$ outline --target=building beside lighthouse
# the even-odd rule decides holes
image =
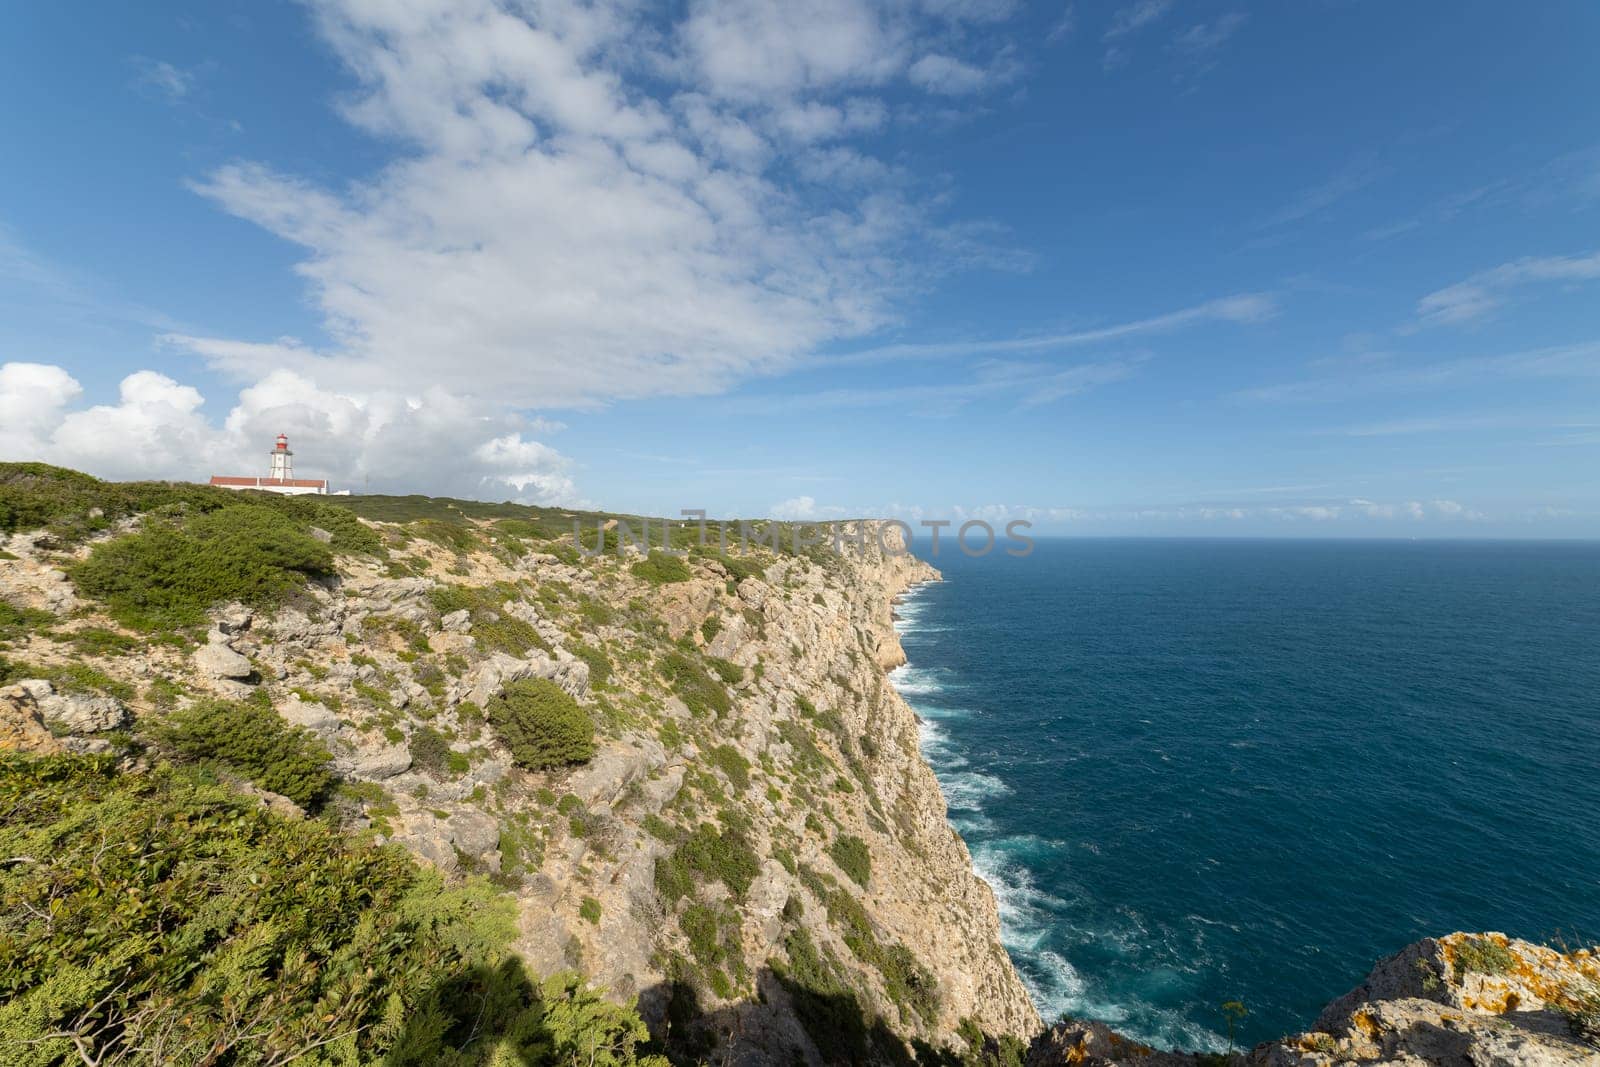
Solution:
[[[313,494],[318,495],[329,495],[328,481],[319,479],[298,479],[294,477],[292,461],[294,453],[289,449],[287,435],[279,434],[276,439],[275,446],[270,455],[269,474],[265,477],[233,476],[212,475],[209,485],[236,490],[253,489],[289,495]],[[349,495],[347,490],[333,495]]]

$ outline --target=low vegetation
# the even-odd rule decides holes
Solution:
[[[843,872],[861,887],[865,888],[870,880],[871,872],[871,861],[869,849],[865,841],[853,835],[841,834],[830,846],[829,855]]]
[[[1469,973],[1496,975],[1508,973],[1516,966],[1516,956],[1504,945],[1487,937],[1468,937],[1454,946],[1453,963],[1456,980]]]
[[[332,551],[286,516],[268,508],[248,505],[226,507],[179,522],[151,520],[138,532],[96,546],[86,561],[73,568],[70,575],[81,593],[105,602],[116,619],[139,629],[172,629],[204,623],[206,609],[219,602],[236,600],[259,607],[277,604],[308,581],[330,577],[334,572]]]
[[[502,695],[492,700],[487,707],[488,719],[501,741],[509,748],[516,763],[528,769],[542,769],[587,761],[595,754],[594,722],[569,694],[548,679],[526,679],[510,683]]]
[[[336,782],[331,770],[331,756],[323,744],[308,732],[288,725],[276,712],[260,703],[204,700],[172,713],[150,731],[159,744],[178,760],[231,772],[264,789],[286,796],[302,806],[316,807],[331,794]]]
[[[653,585],[658,585],[686,581],[692,577],[692,573],[683,559],[657,550],[652,550],[647,557],[634,563],[630,568],[632,574]]]
[[[227,1063],[231,1065],[384,1063],[462,1067],[506,1063],[666,1067],[664,1060],[640,1053],[647,1033],[633,1010],[607,1003],[570,975],[536,985],[504,949],[514,929],[511,905],[480,880],[447,889],[435,875],[422,872],[399,850],[355,846],[321,821],[284,819],[178,768],[119,776],[102,759],[0,755],[0,855],[0,894],[9,902],[0,945],[0,1044],[16,1067],[113,1062]]]

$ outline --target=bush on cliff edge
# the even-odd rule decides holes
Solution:
[[[524,679],[507,685],[503,695],[493,699],[488,706],[487,715],[499,738],[509,748],[517,764],[530,769],[542,769],[587,761],[595,754],[594,725],[590,717],[569,694],[548,679]]]

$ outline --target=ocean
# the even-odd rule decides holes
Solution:
[[[908,663],[891,677],[922,719],[922,749],[940,777],[955,825],[999,900],[1006,944],[1047,1022],[1063,1014],[1099,1019],[1160,1046],[1223,1048],[1222,1002],[1241,999],[1249,1011],[1238,1032],[1246,1044],[1307,1028],[1325,1003],[1358,985],[1376,960],[1421,937],[1464,928],[1576,943],[1600,939],[1600,543],[1557,543],[1042,539],[1027,559],[942,553],[933,561],[947,580],[918,587],[896,608]]]

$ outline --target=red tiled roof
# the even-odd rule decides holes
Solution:
[[[219,486],[270,487],[323,488],[328,484],[326,480],[296,479],[281,479],[253,477],[212,476],[209,484]]]

